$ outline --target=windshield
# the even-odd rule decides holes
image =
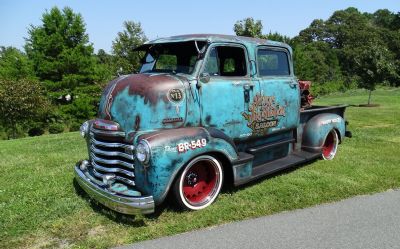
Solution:
[[[193,71],[198,58],[198,49],[201,51],[206,43],[197,41],[197,48],[195,41],[191,41],[187,42],[180,42],[157,44],[152,45],[147,48],[146,53],[142,61],[142,65],[139,73],[156,72],[177,73],[192,74]]]

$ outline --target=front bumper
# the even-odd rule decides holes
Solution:
[[[154,212],[155,204],[152,196],[136,197],[124,197],[116,195],[104,188],[100,187],[91,181],[91,180],[79,167],[79,165],[75,165],[75,177],[77,181],[87,194],[100,203],[109,208],[118,212],[126,214],[149,214]]]

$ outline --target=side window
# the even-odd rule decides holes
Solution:
[[[235,62],[232,58],[228,58],[224,60],[223,68],[223,72],[226,74],[227,73],[234,73],[235,71]]]
[[[244,48],[238,47],[218,46],[220,47],[215,47],[210,51],[209,56],[206,63],[204,72],[208,73],[212,76],[243,76],[247,75],[246,60]]]
[[[289,66],[288,57],[287,53],[283,51],[263,49],[259,49],[257,53],[257,59],[259,74],[261,76],[286,76],[290,75],[290,71]]]

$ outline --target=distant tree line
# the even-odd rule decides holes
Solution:
[[[95,54],[88,36],[83,18],[80,14],[74,13],[72,9],[67,7],[61,10],[56,6],[42,15],[41,25],[29,27],[23,52],[13,47],[0,47],[0,139],[6,139],[20,137],[27,135],[40,135],[45,132],[58,133],[68,130],[78,130],[81,123],[86,120],[95,116],[101,93],[107,82],[120,74],[127,74],[132,72],[138,67],[139,59],[132,49],[144,43],[147,39],[139,23],[129,21],[123,22],[124,30],[118,33],[112,44],[112,51],[110,55],[101,49]]]
[[[342,10],[336,11],[326,20],[317,19],[312,22],[309,27],[301,31],[298,36],[292,38],[276,33],[261,34],[263,26],[261,21],[248,18],[237,22],[234,26],[234,31],[238,35],[268,39],[288,43],[294,50],[295,73],[299,79],[309,80],[313,81],[314,94],[324,94],[335,91],[342,91],[358,87],[367,89],[371,92],[380,84],[400,87],[400,13],[393,13],[386,9],[379,10],[374,13],[362,13],[353,7]],[[371,97],[367,101],[370,103]]]
[[[41,135],[46,132],[57,133],[69,130],[73,131],[79,129],[81,122],[95,116],[101,92],[108,81],[121,74],[133,73],[139,69],[140,57],[132,49],[148,41],[140,23],[129,21],[123,22],[123,29],[112,42],[112,49],[110,54],[101,49],[96,54],[87,34],[83,17],[66,6],[63,10],[56,7],[43,13],[40,26],[30,25],[23,52],[13,47],[0,47],[0,139],[6,139],[27,136]],[[379,10],[374,13],[362,13],[353,7],[345,10],[336,11],[328,20],[314,20],[309,27],[301,31],[298,36],[292,38],[276,33],[262,34],[263,26],[262,22],[249,17],[234,24],[234,30],[237,35],[263,38],[288,43],[294,49],[295,71],[297,78],[314,81],[313,89],[314,94],[324,94],[335,91],[343,91],[359,87],[374,90],[378,83],[398,87],[400,83],[400,13],[393,13],[387,10]]]

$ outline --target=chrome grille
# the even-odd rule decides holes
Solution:
[[[93,175],[101,181],[102,181],[104,175],[113,175],[115,180],[115,181],[127,184],[131,186],[135,186],[134,177],[134,146],[129,144],[124,141],[125,133],[117,131],[109,131],[99,130],[92,127],[90,131],[90,154],[91,164],[93,167]]]

